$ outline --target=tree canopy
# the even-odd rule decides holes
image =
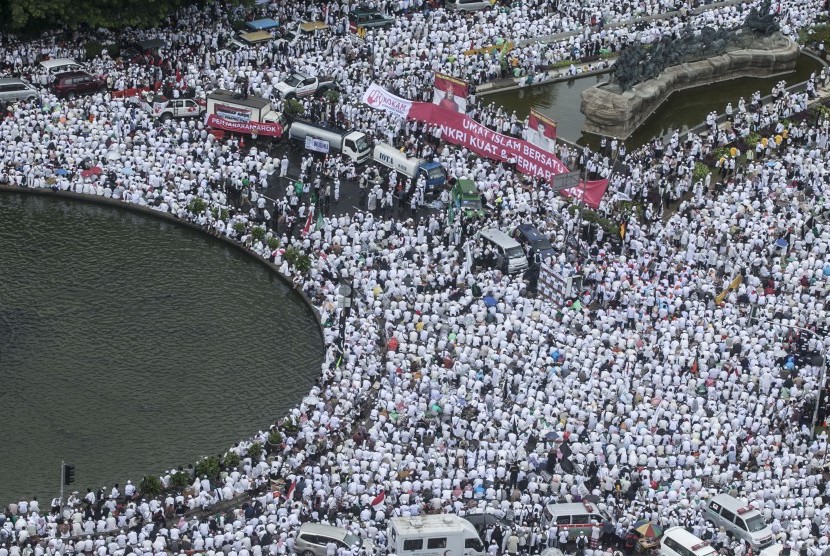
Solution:
[[[63,28],[76,29],[83,26],[94,28],[102,27],[110,29],[117,29],[127,27],[147,27],[156,26],[181,7],[194,4],[202,4],[205,0],[0,0],[0,28],[5,31],[35,31],[48,28]]]

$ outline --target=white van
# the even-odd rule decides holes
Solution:
[[[717,551],[706,541],[705,542],[679,525],[666,530],[661,540],[660,551],[660,556],[715,556]]]
[[[587,502],[555,503],[547,505],[543,514],[543,523],[547,526],[555,525],[561,530],[566,528],[570,539],[574,539],[583,533],[590,537],[592,528],[595,523],[601,526],[607,523],[612,523],[612,519],[603,507]]]
[[[758,551],[771,545],[775,539],[772,531],[765,521],[761,512],[750,505],[745,504],[728,494],[719,494],[706,504],[704,510],[704,516],[718,527],[723,527],[735,536],[744,539],[751,544],[754,551]]]
[[[446,0],[445,5],[446,9],[460,11],[475,11],[485,9],[494,5],[490,0]]]
[[[390,519],[388,527],[388,550],[400,556],[484,556],[485,548],[473,524],[458,515],[450,514],[428,515],[413,517],[394,517]]]
[[[497,263],[500,268],[506,269],[507,273],[511,274],[525,271],[528,267],[528,262],[524,251],[519,243],[503,231],[493,228],[489,228],[479,232],[479,237],[484,241],[490,244],[495,250],[497,254]]]
[[[57,58],[40,61],[39,65],[46,70],[49,76],[49,80],[51,83],[55,76],[61,73],[80,71],[85,71],[85,67],[81,64],[72,59],[66,58]]]

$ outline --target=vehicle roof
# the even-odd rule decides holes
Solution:
[[[270,105],[270,101],[263,98],[250,96],[246,99],[236,97],[235,93],[225,90],[217,89],[210,93],[206,98],[259,109],[264,107]]]
[[[349,533],[346,529],[334,526],[316,523],[305,523],[301,525],[299,532],[304,533],[323,534],[343,540]]]
[[[501,230],[496,228],[489,228],[481,231],[480,235],[484,237],[500,243],[507,247],[508,246],[517,246],[519,245],[517,241]]]
[[[706,542],[704,541],[681,526],[675,526],[664,531],[664,534],[661,541],[669,537],[688,545],[690,551],[693,546]],[[693,552],[698,555],[708,554],[716,551],[708,542],[706,545],[701,547]]]
[[[547,510],[553,515],[593,514],[594,513],[602,515],[606,513],[595,504],[590,504],[592,509],[590,510],[582,502],[574,502],[570,503],[553,503],[547,505]]]
[[[532,241],[536,241],[546,239],[538,230],[534,225],[530,224],[522,224],[517,227],[528,240]]]
[[[26,85],[29,85],[25,81],[19,78],[0,78],[0,84],[15,84],[22,83]]]
[[[473,194],[478,195],[475,184],[474,180],[465,179],[461,179],[457,181],[457,185],[463,194]]]
[[[75,70],[71,71],[58,73],[55,77],[56,80],[67,78],[77,77],[82,76],[86,76],[93,77],[88,72],[80,70]]]
[[[263,30],[278,27],[279,23],[275,20],[271,18],[263,18],[261,19],[254,20],[246,23],[246,26],[252,29],[259,30]]]
[[[715,502],[729,510],[736,513],[739,508],[749,507],[753,508],[751,510],[742,514],[742,518],[755,513],[761,513],[755,507],[750,504],[746,504],[728,494],[722,493],[712,498],[711,502]]]
[[[304,22],[299,25],[299,29],[304,32],[313,32],[315,31],[329,29],[329,25],[319,21],[313,21],[309,22]]]
[[[251,31],[253,32],[240,33],[239,38],[247,42],[251,43],[268,41],[274,38],[270,32],[266,31]]]
[[[67,58],[56,58],[54,59],[44,60],[38,63],[40,66],[49,69],[59,66],[71,64],[78,65],[82,65],[73,59]]]
[[[390,19],[383,15],[380,10],[363,6],[365,7],[357,7],[350,11],[350,15],[364,14],[368,14],[373,13],[381,15],[386,19]]]
[[[474,526],[468,521],[456,515],[450,514],[442,514],[438,515],[426,515],[415,517],[395,517],[390,520],[390,525],[393,525],[398,535],[403,537],[406,536],[430,534],[438,532],[443,533],[450,533],[471,532],[477,535]]]
[[[317,123],[305,120],[295,119],[295,123],[299,123],[330,132],[340,135],[344,136],[353,133],[360,133],[358,132],[351,132],[342,128],[331,126],[325,125],[321,123]]]

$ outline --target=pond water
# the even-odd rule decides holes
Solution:
[[[755,91],[760,91],[763,96],[769,94],[776,83],[784,79],[789,85],[806,80],[814,70],[817,74],[822,66],[810,56],[802,55],[798,58],[795,70],[785,75],[768,78],[740,78],[712,85],[703,86],[674,93],[641,127],[636,130],[626,142],[629,148],[636,148],[654,137],[679,128],[682,132],[704,121],[707,114],[713,110],[721,114],[730,101],[736,109],[738,100],[743,96],[747,101]],[[581,132],[585,117],[580,111],[581,95],[582,91],[608,79],[607,74],[574,79],[567,82],[562,82],[482,96],[484,102],[492,102],[511,112],[515,111],[518,117],[525,118],[533,107],[558,122],[558,136],[584,145],[597,146],[599,140],[597,136]]]
[[[143,475],[198,461],[201,456],[223,452],[236,442],[268,427],[306,394],[321,371],[323,344],[312,310],[274,274],[242,252],[190,228],[128,210],[54,198],[0,192],[0,401],[5,421],[0,429],[0,505],[37,495],[43,507],[59,491],[61,459],[75,464],[77,481],[69,491],[140,480]]]

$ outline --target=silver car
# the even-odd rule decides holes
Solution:
[[[321,524],[305,523],[300,528],[296,536],[294,550],[298,556],[326,556],[328,542],[333,542],[337,548],[349,548],[362,547],[368,555],[374,554],[375,548],[374,543],[367,539],[362,539],[342,528]]]
[[[39,97],[37,89],[20,79],[14,78],[0,78],[0,101],[10,103],[12,103],[23,100],[30,100]]]

